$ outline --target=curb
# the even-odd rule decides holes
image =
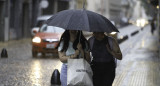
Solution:
[[[126,35],[121,39],[117,39],[118,43],[120,44],[126,40],[128,39],[128,35]]]
[[[132,31],[131,36],[137,35],[136,34],[140,31],[137,30],[133,32]]]

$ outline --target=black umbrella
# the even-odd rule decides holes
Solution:
[[[93,32],[105,32],[110,33],[114,31],[115,32],[119,32],[113,24],[105,17],[97,13],[83,9],[81,10],[65,10],[57,13],[50,18],[46,21],[46,24],[59,27],[70,30],[81,30]]]

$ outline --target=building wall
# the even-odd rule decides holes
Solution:
[[[120,5],[121,1],[122,0],[87,0],[88,5],[87,3],[87,9],[98,13],[101,14],[106,17],[110,20],[115,21],[117,23],[121,22],[120,21],[120,16],[121,8],[120,10],[121,6],[121,3]]]
[[[48,7],[44,8],[43,9],[40,5],[39,9],[40,7],[40,12],[41,12],[39,16],[44,15],[51,15],[63,10],[65,10],[69,8],[69,1],[65,0],[48,0],[48,4],[49,2]],[[41,3],[41,2],[40,1],[40,3]]]
[[[9,14],[10,16],[9,8],[10,10],[9,5],[10,5],[9,2],[11,1],[7,0],[0,0],[0,41],[8,41],[9,39],[8,35],[9,37]]]
[[[109,0],[110,5],[109,8],[110,15],[110,19],[117,22],[118,23],[119,23],[121,18],[120,17],[121,7],[121,3],[120,5],[121,1],[122,0]]]
[[[31,27],[34,27],[36,24],[37,18],[40,13],[39,10],[39,4],[40,0],[32,0],[32,9],[31,7],[32,12],[31,17],[32,15],[31,19],[32,23],[31,22]]]
[[[87,0],[87,4],[88,3],[86,8],[91,11],[96,12],[100,14],[101,14],[101,0]]]
[[[4,27],[4,21],[5,9],[4,10],[5,6],[5,2],[4,1],[0,1],[0,40],[2,41],[6,40],[4,38],[4,30],[5,32]]]
[[[0,18],[0,22],[2,22],[3,22],[3,24],[1,23],[0,26],[0,31],[1,29],[0,36],[1,34],[0,39],[0,41],[6,41],[15,39],[19,39],[26,38],[31,36],[31,27],[35,25],[34,24],[38,14],[39,0],[3,0],[3,2],[2,4],[2,0],[0,0],[0,13],[1,17]]]
[[[84,5],[85,10],[87,7],[87,3],[88,5],[87,0],[74,0],[69,0],[69,9],[83,9],[83,3]],[[83,1],[84,1],[86,2],[84,3]],[[93,0],[93,1],[94,1],[95,0]]]

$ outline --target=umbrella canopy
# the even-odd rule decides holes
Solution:
[[[59,12],[56,14],[55,14],[50,18],[46,21],[46,24],[59,27],[69,30],[82,30],[92,32],[105,32],[109,33],[114,31],[115,32],[119,32],[115,26],[105,17],[101,15],[94,12],[83,9],[81,10],[66,10]]]

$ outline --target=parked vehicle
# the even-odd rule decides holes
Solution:
[[[45,21],[51,17],[53,15],[45,15],[38,17],[37,20],[35,27],[34,26],[31,30],[31,35],[34,36],[37,31],[38,33],[39,28],[43,25],[44,21]]]
[[[32,41],[32,55],[33,57],[37,57],[38,52],[39,53],[43,53],[42,54],[44,57],[46,53],[56,53],[57,51],[58,50],[54,48],[57,46],[57,45],[63,32],[64,32],[64,29],[63,29],[59,27],[49,26],[46,24],[44,24],[39,30],[33,38]]]

